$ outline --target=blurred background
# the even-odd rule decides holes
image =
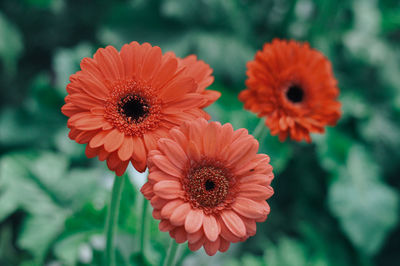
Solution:
[[[208,109],[214,120],[233,123],[235,128],[246,127],[251,133],[259,120],[254,115],[244,110],[236,95],[244,88],[246,64],[263,45],[276,37],[310,42],[311,46],[323,52],[332,62],[340,86],[343,116],[336,127],[327,129],[326,135],[313,136],[313,144],[289,142],[280,143],[277,137],[266,135],[260,150],[270,155],[276,176],[272,184],[276,192],[269,201],[272,210],[267,222],[258,225],[256,235],[243,244],[234,244],[228,253],[209,257],[202,251],[191,254],[184,244],[179,263],[183,265],[244,265],[248,266],[303,265],[400,265],[400,223],[399,219],[400,151],[400,1],[352,0],[347,1],[325,0],[259,0],[122,0],[118,1],[60,0],[0,0],[0,265],[99,265],[105,244],[103,234],[105,216],[113,177],[104,162],[84,157],[84,147],[69,140],[65,117],[60,112],[69,76],[77,71],[82,57],[91,57],[98,47],[113,45],[119,50],[123,44],[133,41],[148,42],[183,57],[194,52],[214,69],[215,81],[211,88],[222,92],[222,97]],[[137,190],[145,180],[130,169],[130,178],[123,190],[117,242],[117,259],[119,265],[159,264],[164,256],[169,236],[158,231],[156,221],[151,220],[151,241],[145,261],[137,255],[141,197]]]

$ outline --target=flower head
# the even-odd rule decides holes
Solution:
[[[157,140],[166,135],[171,128],[185,121],[201,117],[209,119],[209,115],[201,109],[212,103],[221,95],[217,92],[204,89],[212,83],[211,69],[208,65],[192,56],[185,59],[179,59],[172,53],[167,53],[163,55],[160,48],[146,43],[140,45],[136,41],[123,46],[119,53],[113,46],[99,49],[92,58],[84,58],[81,63],[81,70],[70,77],[70,82],[67,87],[68,94],[65,99],[66,104],[62,108],[62,113],[69,117],[68,126],[70,130],[69,137],[79,143],[87,143],[86,150],[86,155],[90,158],[98,156],[100,160],[106,160],[108,167],[119,175],[124,173],[130,161],[138,171],[145,171],[146,165],[147,153],[156,147]]]
[[[320,52],[309,47],[307,43],[300,43],[293,41],[285,41],[276,39],[270,44],[265,44],[263,50],[257,52],[254,60],[248,63],[248,67],[246,84],[247,89],[240,93],[239,99],[244,102],[245,108],[258,114],[259,117],[266,117],[266,124],[271,130],[272,135],[279,134],[279,138],[282,142],[288,136],[297,141],[305,140],[311,143],[310,133],[323,133],[326,125],[335,125],[340,116],[340,104],[337,99],[339,93],[336,80],[333,75],[331,64]]]
[[[159,227],[161,231],[169,231],[170,235],[179,243],[188,242],[189,248],[193,251],[197,250],[203,246],[208,255],[214,255],[218,250],[222,252],[228,250],[230,243],[243,241],[256,233],[256,222],[263,222],[271,210],[266,201],[274,193],[270,184],[273,178],[272,168],[269,162],[269,157],[264,154],[257,154],[258,148],[258,142],[244,129],[233,131],[231,124],[222,125],[217,122],[208,122],[204,119],[198,119],[191,122],[185,122],[181,127],[172,129],[168,138],[161,138],[158,142],[158,147],[149,153],[149,181],[140,189],[153,207],[153,218],[161,220]]]

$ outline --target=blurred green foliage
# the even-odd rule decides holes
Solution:
[[[302,265],[400,265],[400,223],[399,219],[400,155],[400,2],[395,0],[356,0],[346,1],[324,0],[230,0],[122,0],[118,1],[62,0],[0,0],[0,265],[100,265],[104,248],[104,222],[112,179],[112,175],[100,161],[85,158],[84,147],[69,140],[67,136],[66,119],[60,112],[69,75],[77,71],[82,58],[93,54],[96,49],[110,44],[120,48],[123,44],[134,40],[160,46],[164,51],[172,50],[182,57],[193,52],[213,67],[216,80],[212,88],[222,92],[222,98],[208,109],[214,120],[232,123],[236,128],[247,127],[251,133],[259,119],[243,109],[236,96],[244,86],[246,63],[262,45],[276,37],[307,41],[326,55],[332,62],[341,92],[343,116],[336,128],[328,128],[325,135],[313,136],[313,144],[286,142],[281,144],[277,138],[269,135],[262,141],[260,150],[270,155],[276,174],[273,184],[276,194],[269,200],[272,211],[268,221],[258,225],[258,233],[244,244],[234,244],[228,253],[209,258],[202,252],[190,253],[186,247],[181,250],[183,265],[245,265],[249,266]],[[138,191],[140,178],[131,172],[123,192],[117,240],[117,259],[119,265],[161,264],[170,236],[157,230],[157,221],[151,220],[151,244],[145,259],[138,255],[138,237],[141,197]]]

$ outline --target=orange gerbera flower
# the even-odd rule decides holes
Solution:
[[[150,152],[148,161],[149,169],[149,175],[148,182],[140,189],[153,207],[153,218],[161,220],[159,227],[161,231],[169,231],[170,235],[179,243],[188,242],[189,248],[193,251],[197,250],[203,246],[208,255],[214,255],[218,250],[222,252],[227,251],[231,242],[243,241],[256,233],[256,222],[264,222],[271,209],[265,200],[273,196],[273,190],[270,184],[273,178],[272,168],[269,162],[269,157],[264,154],[257,154],[259,143],[244,129],[233,131],[231,124],[222,125],[217,122],[208,122],[204,119],[198,119],[191,122],[186,122],[179,128],[170,129],[169,138],[161,138],[158,142],[158,148]]]
[[[254,61],[249,62],[246,83],[247,89],[240,93],[239,99],[244,102],[245,108],[258,114],[259,117],[266,117],[266,125],[270,128],[272,136],[278,134],[281,141],[285,140],[288,135],[294,140],[298,141],[305,140],[311,143],[310,133],[323,133],[326,125],[335,125],[340,116],[340,104],[337,99],[339,93],[336,80],[333,75],[331,64],[320,52],[309,47],[308,43],[299,43],[295,41],[287,41],[275,39],[271,44],[265,44],[263,50],[256,53]]]
[[[100,160],[107,160],[107,166],[121,176],[125,171],[130,160],[138,171],[143,172],[146,167],[147,152],[155,148],[157,140],[168,133],[169,129],[185,121],[201,117],[209,119],[209,115],[201,109],[212,103],[221,95],[217,92],[204,90],[213,80],[210,67],[192,56],[181,60],[171,53],[163,55],[159,47],[153,47],[147,43],[139,45],[136,41],[123,46],[120,52],[111,46],[99,49],[92,58],[84,58],[81,63],[81,70],[70,77],[70,83],[67,87],[68,96],[64,99],[66,103],[62,108],[62,113],[69,117],[68,126],[71,130],[69,134],[70,138],[80,143],[89,143],[86,147],[86,155],[90,158],[98,156]]]

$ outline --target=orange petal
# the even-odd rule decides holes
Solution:
[[[90,115],[83,117],[74,123],[74,125],[77,129],[84,130],[95,130],[100,128],[104,125],[102,124],[108,124],[108,122],[104,120],[104,118],[103,116],[99,116]]]
[[[194,233],[200,229],[203,223],[203,219],[204,215],[202,210],[198,209],[193,209],[191,210],[190,210],[186,217],[185,224],[185,228],[188,233]]]
[[[212,242],[206,239],[204,245],[204,250],[206,251],[207,255],[211,256],[215,255],[218,250],[220,246],[220,238],[217,238],[216,241]]]
[[[188,159],[185,153],[177,143],[169,139],[163,138],[158,141],[158,146],[159,148],[174,165],[181,170],[183,170],[185,166]]]
[[[169,202],[165,205],[164,206],[161,210],[161,217],[163,217],[165,219],[169,219],[173,212],[179,205],[183,204],[183,201],[181,199],[177,199]]]
[[[269,198],[273,195],[274,192],[271,186],[265,186],[251,183],[247,183],[240,186],[239,192],[238,195],[242,196],[240,197],[248,198],[256,200],[265,200]]]
[[[168,220],[163,220],[159,223],[159,227],[160,231],[165,232],[171,231],[171,230],[175,228],[173,225],[172,226]]]
[[[174,58],[170,58],[168,59],[162,61],[164,61],[161,66],[158,73],[157,74],[153,80],[151,85],[156,88],[160,88],[166,84],[174,75],[175,71],[176,73],[178,63],[176,59]]]
[[[132,155],[134,147],[133,141],[131,136],[126,136],[125,135],[124,140],[118,151],[118,156],[119,156],[121,160],[125,161],[130,159]]]
[[[94,135],[98,133],[97,131],[84,131],[80,133],[75,137],[75,139],[78,143],[83,144],[88,143],[94,136]]]
[[[231,232],[236,236],[240,238],[245,237],[246,235],[246,229],[244,224],[240,217],[234,212],[230,210],[226,210],[222,212],[221,213],[221,217],[224,223],[229,230]]]
[[[137,137],[132,137],[133,145],[133,151],[132,158],[136,161],[142,162],[146,162],[146,152],[143,141],[141,138]]]
[[[187,234],[187,238],[189,243],[193,243],[199,241],[204,235],[204,234],[203,230],[199,230],[193,233],[189,233]]]
[[[251,219],[242,218],[243,221],[246,227],[247,234],[250,236],[254,236],[256,233],[256,224],[255,220]]]
[[[204,215],[203,222],[203,228],[205,235],[208,239],[208,240],[212,242],[216,241],[221,231],[221,228],[218,222],[213,215]]]
[[[221,126],[219,123],[215,122],[210,122],[207,127],[207,128],[204,133],[203,140],[203,149],[207,155],[211,158],[215,157],[216,153],[217,143],[217,136],[220,135],[221,131]]]
[[[126,44],[122,46],[120,53],[123,63],[125,70],[125,76],[127,79],[131,79],[135,76],[136,70],[135,58],[137,55],[140,48],[140,45],[136,42],[131,42],[130,44]]]
[[[228,154],[228,159],[229,165],[235,166],[238,163],[242,165],[246,163],[253,158],[256,154],[259,146],[257,141],[252,137],[245,137],[239,139],[231,144]]]
[[[151,200],[153,196],[154,197],[155,196],[153,192],[153,186],[150,182],[146,182],[142,187],[140,190],[141,192],[147,200]]]
[[[174,232],[174,239],[175,239],[177,243],[183,243],[187,240],[187,236],[186,232],[183,227],[179,227],[173,230]]]
[[[196,242],[188,243],[188,246],[191,251],[196,251],[202,247],[205,240],[205,237],[202,237],[201,239]]]
[[[156,73],[161,64],[161,60],[162,54],[160,47],[156,46],[151,48],[151,49],[146,56],[143,63],[141,76],[143,80],[148,81],[153,77],[154,73]]]
[[[158,168],[168,174],[179,178],[182,174],[180,170],[175,167],[165,156],[159,155],[155,155],[157,156],[152,156],[151,160]]]
[[[157,148],[157,143],[156,139],[157,137],[155,135],[151,134],[145,134],[144,136],[143,134],[143,139],[145,146],[146,150],[149,151],[150,151]]]
[[[181,205],[174,210],[170,218],[170,221],[172,225],[176,226],[180,226],[184,224],[185,220],[187,215],[191,209],[191,207],[189,203],[185,203]]]
[[[170,180],[165,180],[156,183],[153,188],[154,189],[154,193],[162,198],[167,199],[174,199],[179,197],[183,195],[182,187],[181,183],[176,181]]]
[[[232,209],[242,216],[252,219],[257,219],[264,216],[266,214],[266,210],[265,210],[263,205],[257,202],[250,199],[239,197],[238,197],[232,205]]]
[[[117,176],[122,176],[125,172],[129,163],[129,161],[125,161],[123,162],[122,162],[116,167],[115,172]]]
[[[174,128],[170,130],[169,134],[172,139],[178,143],[181,147],[182,148],[186,147],[188,141],[185,135],[179,129],[175,128]]]
[[[114,129],[109,132],[109,134],[105,137],[104,142],[104,147],[109,153],[116,151],[121,145],[124,141],[124,134],[120,131],[118,129]]]
[[[85,155],[89,158],[93,158],[97,156],[98,152],[99,149],[97,148],[92,148],[88,145],[86,145],[85,151]]]
[[[111,46],[107,46],[106,48],[101,48],[97,50],[93,57],[94,59],[97,63],[99,67],[100,72],[101,71],[105,78],[111,81],[122,79],[124,75],[123,70],[122,62],[118,52],[115,48]]]
[[[110,170],[115,170],[117,166],[121,163],[121,161],[118,156],[116,152],[114,152],[110,154],[107,159],[107,165]]]
[[[226,252],[229,248],[230,244],[231,243],[223,238],[220,238],[220,244],[219,251],[222,252]]]
[[[109,131],[101,131],[95,135],[90,141],[89,144],[91,148],[96,148],[102,146],[104,143],[105,137],[108,135]]]
[[[153,208],[157,209],[161,209],[168,201],[169,200],[166,200],[158,196],[154,196],[154,198],[153,196],[150,202],[153,207]]]
[[[192,78],[188,77],[183,77],[185,78],[178,78],[168,84],[161,90],[159,95],[163,101],[164,102],[170,102],[177,99],[182,97],[182,95],[184,95],[189,92],[193,92],[196,88],[196,84]]]
[[[228,228],[223,221],[221,217],[219,217],[218,220],[221,226],[221,236],[228,241],[234,243],[238,242],[242,239],[233,234]]]
[[[171,180],[178,181],[178,178],[177,178],[173,176],[169,175],[166,173],[162,171],[156,170],[150,170],[148,179],[152,181],[158,182],[164,180]]]
[[[105,150],[103,148],[99,148],[99,154],[98,152],[99,160],[102,161],[103,161],[107,159],[110,154],[111,153],[109,153]]]

